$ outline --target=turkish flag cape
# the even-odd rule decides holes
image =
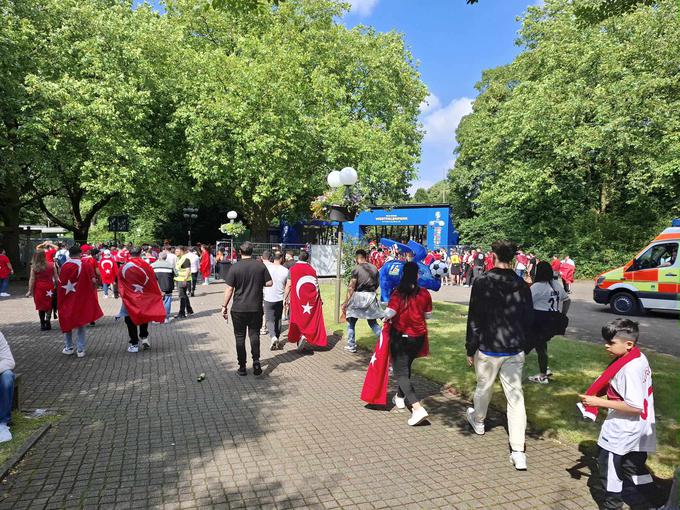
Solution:
[[[387,405],[388,371],[390,352],[390,336],[391,326],[389,321],[385,321],[383,325],[382,331],[369,364],[361,393],[361,399],[369,404],[378,405]]]
[[[103,257],[99,262],[99,267],[101,278],[102,283],[105,284],[110,285],[114,283],[117,273],[117,265],[113,257]]]
[[[559,271],[563,279],[569,284],[573,283],[574,279],[575,267],[568,263],[560,263]]]
[[[200,260],[200,271],[204,279],[210,278],[211,271],[210,254],[208,251],[204,251],[201,255]]]
[[[123,265],[119,274],[119,292],[128,314],[135,325],[139,325],[151,322],[165,322],[166,313],[161,292],[154,272],[150,265],[140,258],[133,258]]]
[[[316,271],[307,262],[298,262],[291,267],[290,272],[291,287],[290,298],[290,321],[288,333],[288,341],[294,343],[299,342],[303,337],[308,344],[324,348],[327,344],[327,337],[323,314],[322,302],[319,290]]]
[[[62,332],[68,332],[102,318],[103,314],[98,302],[97,290],[93,281],[95,275],[91,265],[79,259],[69,259],[62,265],[59,277],[58,300],[59,323]]]

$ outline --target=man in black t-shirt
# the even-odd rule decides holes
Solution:
[[[262,325],[263,307],[263,288],[272,286],[272,279],[266,266],[259,261],[252,258],[253,246],[248,240],[240,245],[241,260],[232,266],[226,278],[226,287],[222,309],[223,318],[227,321],[229,317],[228,306],[233,297],[231,312],[236,343],[238,366],[238,374],[243,376],[247,375],[246,366],[247,357],[245,343],[246,332],[250,339],[254,375],[260,375],[262,371],[259,360],[260,356],[260,329]]]

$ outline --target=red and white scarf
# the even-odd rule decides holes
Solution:
[[[606,394],[610,400],[621,400],[620,396],[616,394],[613,390],[609,391],[610,382],[623,367],[629,362],[640,357],[641,353],[637,347],[633,347],[628,353],[613,361],[607,368],[591,385],[584,394],[591,396],[602,396]],[[585,406],[579,402],[577,406],[584,417],[595,421],[598,415],[599,408],[591,406]]]

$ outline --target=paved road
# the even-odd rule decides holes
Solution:
[[[54,408],[65,416],[30,453],[0,490],[0,508],[282,508],[444,508],[563,509],[596,508],[586,483],[590,471],[577,448],[530,436],[527,445],[530,471],[517,473],[507,460],[507,435],[499,416],[493,416],[486,436],[471,436],[461,415],[467,404],[421,378],[415,383],[433,417],[430,426],[408,428],[406,412],[369,410],[358,399],[369,355],[349,355],[334,338],[329,351],[303,356],[291,351],[263,354],[264,376],[239,378],[235,373],[233,335],[217,312],[223,286],[200,287],[193,317],[167,326],[151,326],[152,351],[128,355],[125,325],[112,319],[119,303],[111,299],[101,301],[107,315],[89,333],[86,359],[61,356],[61,338],[57,331],[40,332],[31,300],[15,298],[0,301],[0,328],[8,338],[24,378],[25,408]],[[201,371],[208,376],[201,384],[195,379]]]
[[[571,295],[572,303],[569,312],[570,323],[567,332],[567,336],[595,342],[601,342],[601,329],[602,325],[618,316],[612,313],[608,306],[596,304],[592,299],[593,281],[579,281],[574,284]],[[632,318],[640,323],[641,331],[641,344],[656,351],[680,357],[680,320],[677,313],[659,312],[654,311]],[[433,299],[465,304],[469,302],[470,289],[458,286],[454,287],[445,286],[437,293]]]

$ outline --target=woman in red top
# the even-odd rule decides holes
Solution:
[[[41,329],[43,331],[51,329],[50,317],[55,293],[55,288],[58,277],[54,264],[46,261],[46,253],[42,250],[38,250],[33,257],[29,281],[29,288],[26,297],[33,296],[35,305],[40,317]]]
[[[202,245],[201,248],[200,264],[199,268],[203,278],[203,285],[207,285],[209,282],[209,278],[212,271],[211,263],[211,259],[208,245]]]
[[[429,291],[418,286],[418,265],[413,262],[407,262],[404,266],[401,282],[392,294],[387,307],[385,317],[391,321],[390,344],[390,352],[394,374],[398,382],[398,391],[392,400],[398,409],[406,408],[406,400],[412,407],[412,414],[407,423],[412,426],[417,425],[427,418],[428,414],[419,402],[410,379],[411,375],[411,365],[416,358],[428,355],[429,350],[426,321],[432,315],[432,301]]]

